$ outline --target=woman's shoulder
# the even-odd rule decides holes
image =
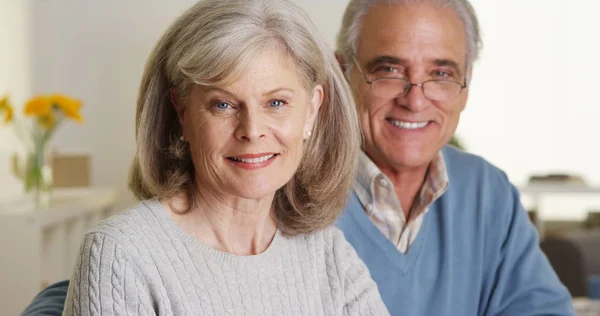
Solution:
[[[312,233],[306,235],[311,236],[313,236],[313,238],[319,238],[323,239],[326,243],[333,245],[334,244],[344,243],[347,241],[346,240],[343,233],[338,227],[334,226],[330,226],[322,230]]]
[[[135,243],[144,239],[148,233],[153,231],[152,227],[157,227],[162,218],[160,215],[159,202],[155,200],[144,200],[102,221],[88,231],[87,235],[105,236],[120,244],[125,243]]]
[[[343,232],[338,228],[334,226],[329,227],[312,233],[301,234],[294,236],[296,242],[305,243],[311,246],[322,249],[326,255],[337,256],[339,257],[342,253],[348,251],[348,247],[352,248],[345,238]]]

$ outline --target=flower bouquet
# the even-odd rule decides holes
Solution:
[[[23,145],[25,151],[24,160],[14,159],[13,168],[15,175],[23,181],[25,192],[32,193],[37,207],[47,206],[52,186],[52,176],[50,142],[57,128],[66,120],[73,120],[80,123],[84,121],[80,111],[82,103],[80,101],[61,94],[35,96],[27,101],[23,109],[24,119],[15,117],[13,107],[8,96],[0,98],[0,120],[5,125],[12,124],[16,135]]]

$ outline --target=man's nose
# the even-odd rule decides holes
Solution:
[[[406,95],[396,98],[396,103],[412,112],[417,112],[421,111],[425,109],[428,103],[428,101],[423,92],[422,84],[411,84],[408,91]]]

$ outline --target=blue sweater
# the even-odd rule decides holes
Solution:
[[[391,314],[404,316],[417,315],[454,315],[458,316],[487,315],[575,315],[569,292],[560,282],[539,247],[537,233],[521,204],[518,192],[509,182],[504,173],[479,157],[464,153],[452,147],[445,147],[443,151],[449,178],[448,190],[431,207],[414,242],[405,254],[401,254],[392,243],[372,224],[355,194],[351,196],[350,201],[337,223],[368,267]]]

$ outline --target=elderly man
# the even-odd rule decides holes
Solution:
[[[518,192],[503,172],[481,158],[446,146],[456,128],[467,101],[473,63],[477,57],[480,44],[479,28],[473,7],[465,0],[350,0],[338,38],[338,58],[354,91],[364,136],[363,150],[350,201],[338,224],[369,268],[391,315],[574,315],[570,294],[559,281],[538,245],[538,236],[520,202]]]

